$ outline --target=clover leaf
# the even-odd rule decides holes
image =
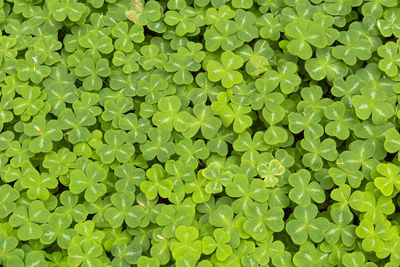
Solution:
[[[265,185],[262,180],[258,179],[254,179],[250,182],[246,176],[239,174],[234,178],[232,182],[228,183],[226,187],[226,192],[229,197],[239,198],[232,203],[232,208],[238,213],[246,209],[247,206],[251,204],[253,200],[259,202],[266,202],[268,199],[268,192],[266,189]]]
[[[322,136],[324,131],[320,124],[317,123],[321,120],[321,116],[317,112],[313,111],[311,107],[307,107],[302,113],[297,113],[293,112],[288,115],[289,124],[289,128],[293,133],[297,134],[304,131],[304,136],[311,140]]]
[[[3,184],[5,185],[0,186],[1,199],[0,206],[0,218],[4,218],[6,217],[14,211],[16,207],[16,203],[14,202],[18,199],[19,195],[19,192],[7,184]]]
[[[383,123],[387,118],[391,117],[394,112],[393,108],[391,104],[385,101],[386,96],[383,92],[379,93],[364,90],[361,95],[357,95],[352,98],[352,102],[355,108],[356,113],[357,117],[362,119],[366,119],[371,116],[374,123],[379,124]]]
[[[351,212],[347,210],[343,210],[338,208],[335,208],[331,210],[330,214],[334,223],[330,223],[329,229],[326,233],[325,237],[327,241],[331,244],[336,244],[340,238],[346,246],[350,246],[354,244],[355,240],[355,232],[356,226],[349,224],[352,222],[353,216]]]
[[[61,130],[57,126],[57,121],[53,120],[48,121],[42,116],[37,116],[32,119],[32,121],[24,126],[24,133],[32,138],[29,143],[29,150],[35,153],[42,152],[51,152],[53,145],[53,141],[58,141],[62,139],[62,134]]]
[[[300,206],[305,207],[311,204],[311,200],[312,200],[318,203],[323,203],[325,200],[325,195],[320,185],[316,182],[310,182],[311,174],[307,170],[303,169],[289,176],[289,184],[294,187],[289,191],[289,198],[295,202]]]
[[[126,114],[123,114],[133,109],[133,105],[132,100],[126,97],[122,97],[115,100],[109,99],[105,101],[104,106],[105,110],[102,114],[102,118],[106,121],[111,121],[115,128],[117,128],[119,123],[119,120]]]
[[[115,258],[113,259],[112,264],[117,265],[124,266],[122,265],[136,264],[141,255],[142,250],[141,247],[132,242],[128,245],[124,243],[116,244],[115,244],[112,249],[112,253]]]
[[[36,115],[44,106],[43,100],[46,98],[46,94],[42,93],[38,87],[30,87],[26,86],[18,90],[18,94],[22,96],[15,98],[14,103],[14,114],[19,115],[25,119],[25,118],[29,119],[32,116]]]
[[[102,263],[98,257],[102,254],[102,249],[100,245],[95,242],[94,240],[90,240],[90,241],[83,243],[83,245],[77,244],[72,244],[68,248],[68,264],[82,264],[90,266],[91,265],[97,265]]]
[[[145,214],[144,208],[139,205],[133,205],[134,201],[134,195],[127,192],[125,193],[114,193],[111,197],[111,201],[114,206],[105,210],[105,219],[109,222],[112,227],[120,227],[124,221],[129,227],[134,228],[140,225],[141,219]]]
[[[114,172],[117,177],[120,178],[115,184],[115,189],[119,192],[125,192],[134,191],[136,187],[139,187],[141,182],[144,181],[145,172],[141,169],[140,168],[136,168],[132,163],[126,163],[116,167]]]
[[[83,204],[78,204],[78,195],[74,194],[70,191],[66,191],[62,192],[59,198],[62,205],[58,206],[55,211],[57,213],[66,214],[70,216],[76,222],[81,222],[85,220],[88,214]]]
[[[333,49],[329,48],[316,49],[316,57],[308,59],[305,64],[305,68],[312,79],[319,81],[326,77],[329,82],[337,78],[342,77],[346,75],[348,71],[348,66],[342,62],[336,59],[332,54],[332,50]]]
[[[363,14],[368,15],[372,15],[376,17],[377,18],[381,17],[383,12],[383,6],[390,7],[394,6],[395,4],[395,2],[390,0],[388,1],[378,1],[377,3],[373,3],[371,2],[367,3],[362,6],[362,10]]]
[[[216,21],[212,28],[208,28],[204,34],[205,42],[206,40],[205,47],[208,51],[212,52],[216,51],[220,47],[224,50],[231,51],[241,46],[243,42],[236,36],[239,30],[239,26],[237,22],[228,19],[224,20]]]
[[[176,130],[180,132],[185,132],[190,124],[186,123],[191,121],[193,116],[188,113],[189,112],[183,111],[179,111],[182,105],[179,97],[175,96],[162,97],[158,102],[159,111],[154,114],[153,119],[153,123],[158,126],[170,131],[174,128]]]
[[[389,152],[390,153],[394,153],[400,150],[400,135],[396,129],[392,128],[389,128],[385,133],[385,142],[384,146],[385,150]]]
[[[70,178],[71,180],[69,186],[71,192],[75,194],[79,194],[85,191],[84,197],[87,201],[92,202],[96,201],[100,197],[106,193],[106,188],[104,184],[98,183],[105,179],[108,172],[101,167],[96,163],[92,162],[86,166],[84,170],[76,169],[70,172]]]
[[[101,59],[95,62],[92,58],[84,58],[81,63],[77,67],[75,70],[75,74],[79,77],[83,78],[83,86],[85,90],[90,91],[99,91],[102,86],[103,82],[101,77],[108,77],[111,73],[108,61],[104,59]]]
[[[281,91],[285,94],[289,94],[297,90],[298,86],[300,83],[300,78],[296,74],[297,68],[295,64],[291,62],[288,62],[284,60],[280,60],[277,65],[278,72],[273,70],[269,70],[265,72],[264,77],[271,85],[269,86],[276,88],[279,83]]]
[[[348,172],[338,168],[329,168],[328,172],[329,174],[332,178],[335,184],[339,186],[346,184],[346,180],[349,185],[354,188],[358,188],[360,185],[364,177],[363,173],[359,171],[354,171]]]
[[[76,21],[80,20],[81,16],[85,13],[86,9],[85,5],[75,0],[50,0],[47,5],[49,9],[49,10],[56,21],[64,21],[67,17],[72,21]]]
[[[196,135],[199,130],[205,138],[209,140],[216,136],[221,125],[222,124],[220,120],[214,116],[210,107],[206,105],[199,103],[193,107],[193,111],[194,115],[193,121],[188,128],[183,134],[186,137],[190,138]]]
[[[17,49],[14,47],[16,44],[16,39],[11,37],[11,38],[7,36],[1,36],[0,41],[0,48],[1,54],[0,59],[0,63],[4,60],[11,59],[16,57],[18,53]]]
[[[365,262],[365,257],[363,253],[361,252],[355,252],[351,253],[347,253],[342,257],[343,265],[347,267],[348,266],[354,266],[355,264],[360,265],[366,265]]]
[[[216,102],[212,103],[211,108],[214,114],[219,116],[221,120],[224,127],[227,127],[233,123],[233,128],[236,133],[240,133],[244,131],[244,130],[252,125],[252,121],[250,116],[245,114],[251,113],[251,108],[247,106],[233,103],[228,103],[229,97],[223,92],[218,94]]]
[[[226,88],[230,88],[236,84],[240,84],[243,78],[240,72],[235,70],[238,69],[243,65],[243,61],[241,57],[236,55],[229,51],[226,51],[221,54],[221,64],[217,61],[212,61],[207,64],[208,77],[211,81],[216,82],[221,81],[222,85]]]
[[[285,167],[284,166],[280,161],[276,159],[272,159],[268,164],[261,162],[257,165],[257,169],[258,173],[264,180],[267,187],[273,187],[277,184],[279,180],[277,176],[279,176],[283,175],[285,171]]]
[[[252,106],[253,109],[261,109],[264,105],[269,111],[273,112],[275,110],[279,109],[281,103],[282,105],[284,98],[282,94],[278,92],[273,92],[275,91],[275,87],[271,86],[275,83],[270,82],[266,79],[262,78],[260,78],[255,81],[255,87],[257,92],[255,95]]]
[[[268,208],[267,204],[252,203],[245,209],[245,214],[248,219],[244,222],[243,227],[244,231],[258,241],[261,241],[268,237],[270,231],[275,232],[279,232],[283,230],[284,226],[283,219],[284,213],[282,209],[277,207]]]
[[[374,149],[372,145],[371,147],[371,142],[358,140],[353,142],[350,146],[350,150],[342,152],[339,156],[338,162],[341,169],[348,172],[353,173],[361,168],[362,168],[362,171],[367,173],[373,169],[377,165],[375,160],[371,158],[374,153]]]
[[[59,125],[61,129],[66,130],[72,129],[68,133],[67,131],[69,141],[74,144],[81,142],[85,142],[90,138],[90,133],[87,127],[95,124],[96,120],[92,113],[87,110],[79,110],[75,113],[70,109],[65,109],[60,113]]]
[[[390,77],[396,76],[398,73],[399,61],[398,44],[397,44],[393,42],[389,42],[384,45],[379,47],[377,52],[380,57],[382,57],[382,58],[379,62],[379,68],[383,71]]]
[[[138,62],[140,58],[140,54],[135,51],[132,52],[128,54],[127,55],[120,51],[116,51],[112,60],[113,65],[114,65],[118,67],[122,66],[122,71],[127,74],[129,74],[135,72],[139,70],[139,67]]]
[[[301,248],[298,252],[294,255],[293,260],[296,266],[308,265],[313,264],[325,265],[329,265],[327,254],[316,248],[311,242],[306,242]]]
[[[43,232],[43,236],[41,236],[41,241],[45,244],[51,244],[57,240],[57,244],[62,248],[67,249],[73,237],[78,233],[73,229],[68,229],[72,222],[72,220],[70,216],[66,214],[60,214],[54,213],[49,215],[48,220],[48,224],[42,225]]]
[[[386,221],[380,222],[375,225],[369,220],[362,220],[359,225],[356,229],[357,236],[363,239],[362,246],[365,251],[381,251],[384,247],[384,241],[389,241],[391,233],[390,228],[390,222]]]
[[[306,87],[301,90],[301,96],[303,100],[298,103],[298,111],[301,112],[308,114],[313,113],[313,112],[318,113],[315,115],[322,115],[323,112],[326,107],[333,103],[331,99],[327,98],[323,98],[323,91],[321,87],[316,85],[311,85],[308,87]]]
[[[179,85],[184,84],[191,84],[193,81],[193,75],[189,72],[194,72],[200,70],[200,64],[194,61],[193,56],[188,54],[179,53],[179,49],[178,52],[171,55],[169,60],[165,66],[164,69],[169,72],[175,72],[173,79],[175,83]]]
[[[153,160],[157,155],[157,159],[163,162],[167,161],[171,155],[175,153],[175,145],[170,140],[171,136],[170,131],[164,128],[150,128],[148,134],[149,139],[145,143],[140,145],[140,149],[143,153],[143,157],[147,160]]]
[[[260,30],[260,36],[265,39],[278,40],[280,36],[280,34],[283,30],[282,24],[280,23],[279,18],[278,16],[273,16],[275,15],[271,13],[267,13],[260,16],[262,17],[257,18],[257,24],[262,26]],[[262,6],[266,6],[262,4],[267,4],[266,1],[265,3],[261,3]]]
[[[338,41],[344,45],[335,46],[332,50],[332,55],[337,58],[343,60],[346,64],[351,65],[355,65],[357,58],[364,60],[368,60],[371,56],[371,46],[369,42],[361,37],[355,30],[350,30],[346,32],[341,32]]]
[[[124,9],[121,11],[126,11],[124,15],[124,19],[126,15],[126,19],[127,18],[135,23],[142,24],[140,25],[145,25],[149,23],[150,22],[154,22],[158,21],[161,17],[162,13],[160,9],[161,7],[159,3],[155,1],[149,1],[145,3],[145,5],[140,1],[136,0],[131,2],[129,8],[127,9],[128,10]]]
[[[156,198],[158,194],[163,198],[167,198],[170,194],[174,186],[173,182],[169,179],[163,179],[165,175],[163,168],[159,165],[155,165],[146,171],[146,177],[149,179],[140,183],[140,188],[145,194],[148,199],[152,200]]]
[[[133,49],[134,46],[133,43],[140,43],[144,40],[143,27],[140,25],[136,24],[132,26],[131,25],[130,29],[128,23],[124,22],[119,23],[113,27],[112,31],[112,35],[118,39],[115,42],[115,48],[116,50],[120,50],[126,53],[130,53]]]
[[[269,264],[271,257],[273,262],[280,259],[279,258],[283,253],[285,248],[284,244],[280,241],[273,241],[273,238],[270,238],[260,246],[256,247],[253,254],[254,259],[260,264]]]
[[[383,18],[382,18],[377,21],[377,27],[382,35],[385,37],[389,37],[389,36],[393,35],[397,37],[399,36],[399,30],[396,23],[397,23],[398,19],[397,15],[399,11],[397,10],[399,9],[386,9],[383,14]]]
[[[398,175],[400,171],[397,166],[391,163],[380,163],[376,168],[378,169],[377,170],[381,176],[375,178],[374,181],[375,186],[380,190],[382,194],[386,196],[390,196],[393,193],[395,186],[398,190],[400,187],[400,176]]]
[[[28,240],[40,238],[42,236],[43,232],[42,228],[38,225],[47,222],[50,213],[45,207],[42,201],[36,200],[30,204],[28,209],[23,206],[18,206],[13,214],[10,218],[10,224],[14,227],[18,227],[17,235],[19,239],[24,240]]]
[[[57,179],[53,176],[47,173],[43,172],[39,174],[39,172],[27,163],[22,168],[23,172],[23,176],[21,179],[21,184],[23,188],[27,188],[27,194],[28,198],[33,200],[38,199],[47,200],[50,195],[49,189],[53,189],[57,187],[58,183]]]
[[[206,185],[205,190],[209,194],[222,192],[223,188],[223,186],[227,186],[227,185],[232,179],[232,173],[228,171],[223,171],[221,167],[217,163],[213,163],[208,166],[204,170],[202,173],[206,180],[209,180]]]
[[[269,125],[268,129],[265,131],[264,136],[264,141],[269,145],[276,145],[280,143],[284,143],[288,138],[288,135],[286,131],[283,127],[275,125],[282,121],[285,115],[284,111],[280,108],[273,112],[270,112],[267,108],[263,108],[262,114],[264,118]]]
[[[195,12],[189,8],[179,8],[181,12],[171,11],[167,11],[165,14],[164,22],[165,20],[166,24],[172,26],[176,26],[176,32],[178,36],[183,36],[189,33],[193,33],[195,32],[197,28],[195,23],[193,19]]]
[[[157,216],[156,220],[157,224],[163,227],[162,232],[163,239],[164,238],[172,238],[174,235],[176,228],[181,225],[190,226],[190,223],[192,220],[188,214],[185,214],[184,210],[181,208],[170,205],[166,206],[164,206],[161,210],[160,214]]]
[[[221,229],[216,229],[213,234],[214,238],[213,238],[209,236],[205,236],[202,240],[202,245],[203,253],[207,254],[211,254],[215,249],[216,251],[216,256],[219,261],[223,261],[227,259],[232,253],[232,249],[229,245],[225,244],[230,241],[230,235],[223,230]]]
[[[139,64],[146,70],[150,70],[154,68],[154,67],[158,68],[162,68],[165,63],[167,60],[167,56],[164,54],[160,53],[160,51],[159,47],[153,44],[149,44],[151,45],[142,46],[139,52],[143,55],[142,56],[139,61]]]
[[[346,109],[345,105],[341,102],[336,102],[331,105],[325,108],[324,114],[327,119],[332,120],[325,126],[325,130],[328,135],[337,137],[338,139],[343,140],[347,139],[350,134],[350,130],[349,129],[353,127],[356,122],[355,116],[351,111]]]
[[[321,169],[323,165],[322,158],[327,160],[332,161],[336,160],[338,156],[338,152],[336,150],[336,145],[335,140],[328,138],[321,142],[318,137],[313,140],[306,138],[301,141],[301,145],[305,150],[310,152],[305,154],[302,158],[303,164],[308,167],[309,167],[313,170],[317,171]]]
[[[1,238],[0,240],[2,257],[1,255],[1,263],[5,266],[11,266],[17,264],[24,265],[23,261],[24,253],[21,249],[16,248],[18,244],[18,241],[16,237],[10,236],[11,237]]]
[[[2,130],[4,126],[4,122],[5,123],[12,121],[14,117],[13,113],[9,110],[12,110],[13,108],[14,102],[11,96],[2,96],[1,100],[0,101],[0,115],[1,113],[0,120],[0,129]]]
[[[42,82],[43,78],[44,78],[50,75],[51,71],[50,67],[43,65],[46,58],[42,55],[38,54],[31,50],[28,50],[25,54],[25,59],[18,59],[15,67],[17,71],[18,78],[23,81],[27,81],[30,80],[34,83],[38,83]]]
[[[258,161],[259,156],[259,152],[257,151],[266,151],[268,148],[264,141],[264,136],[261,131],[254,134],[253,139],[249,133],[250,132],[244,131],[246,132],[241,133],[238,137],[233,144],[234,149],[237,151],[241,151],[245,152],[242,156],[242,160],[247,160],[251,162],[255,165]]]
[[[126,132],[119,130],[109,130],[104,134],[104,138],[107,144],[102,144],[97,148],[96,152],[101,158],[102,162],[107,163],[107,164],[112,163],[115,159],[120,162],[124,163],[128,162],[134,153],[136,149],[131,144],[127,143],[127,136]]]
[[[195,180],[191,182],[186,183],[184,187],[185,191],[185,193],[192,193],[192,197],[194,202],[197,203],[202,203],[207,201],[210,199],[211,195],[205,191],[205,187],[209,182],[202,174],[202,172],[199,172]]]
[[[188,226],[179,226],[175,232],[176,241],[171,242],[170,247],[173,257],[177,258],[181,256],[193,255],[194,257],[198,258],[201,254],[202,245],[200,240],[198,240],[198,230],[192,226],[186,227]]]
[[[298,19],[285,26],[285,34],[291,39],[287,45],[287,48],[289,52],[300,57],[300,58],[304,60],[309,59],[312,55],[312,49],[310,44],[318,48],[324,48],[327,44],[327,40],[324,34],[324,29],[319,25],[309,20]]]
[[[294,209],[294,215],[295,219],[289,221],[286,225],[286,230],[290,236],[293,242],[297,244],[305,244],[309,238],[314,242],[320,243],[324,238],[324,233],[328,230],[329,224],[328,219],[321,217],[317,217],[318,211],[317,207],[313,204],[303,207],[299,206]]]
[[[84,35],[79,38],[79,45],[87,49],[87,52],[95,57],[99,55],[101,54],[99,53],[107,54],[111,53],[114,49],[111,38],[107,36],[102,36],[98,33],[94,31],[90,31],[85,35]]]

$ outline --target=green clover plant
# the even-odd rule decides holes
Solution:
[[[0,0],[0,265],[7,267],[30,266],[191,267],[234,266],[346,266],[400,266],[400,227],[398,214],[400,185],[400,2],[395,0],[187,0]]]

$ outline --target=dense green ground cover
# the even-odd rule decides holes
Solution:
[[[298,266],[393,267],[400,266],[399,206],[400,174],[398,153],[400,149],[399,119],[400,65],[400,3],[396,0],[121,0],[0,0],[0,264],[7,267],[78,266],[200,267],[225,266]]]

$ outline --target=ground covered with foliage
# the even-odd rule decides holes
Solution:
[[[397,0],[5,0],[0,1],[0,265],[7,267],[83,266],[142,267],[174,266],[178,267],[295,266],[400,267],[400,219],[399,215],[400,167],[399,99],[400,91],[400,5]]]

